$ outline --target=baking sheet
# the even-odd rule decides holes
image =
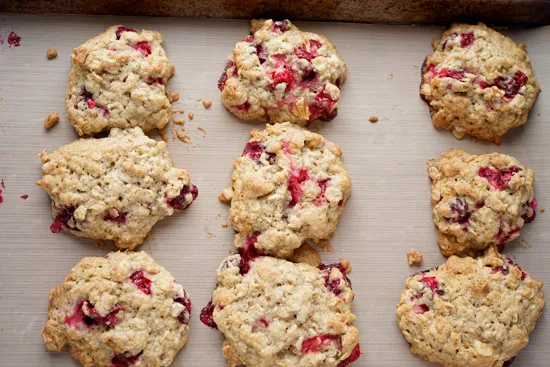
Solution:
[[[215,270],[232,249],[233,231],[220,225],[227,220],[228,207],[217,200],[218,192],[229,183],[233,160],[240,155],[251,128],[263,125],[238,120],[225,110],[216,83],[224,68],[227,53],[249,31],[246,21],[191,20],[178,18],[139,18],[0,14],[0,33],[5,39],[11,30],[22,37],[20,48],[0,43],[0,177],[5,183],[0,213],[0,366],[78,366],[67,353],[47,353],[40,334],[47,317],[48,291],[59,284],[81,257],[104,255],[114,247],[96,248],[92,240],[80,239],[67,233],[51,234],[48,227],[52,223],[48,196],[34,184],[41,177],[40,162],[36,155],[42,150],[50,151],[78,137],[64,116],[64,100],[71,49],[115,24],[162,31],[166,49],[177,70],[167,89],[180,91],[180,101],[173,106],[185,110],[186,127],[189,131],[194,145],[170,140],[168,144],[175,166],[188,169],[199,190],[198,200],[184,213],[161,221],[140,249],[148,252],[189,291],[193,304],[189,342],[176,359],[173,366],[226,366],[221,353],[222,334],[200,324],[199,311],[208,301],[215,284]],[[344,257],[350,259],[353,267],[351,278],[356,295],[354,304],[363,355],[353,366],[429,366],[426,362],[412,355],[396,324],[395,307],[407,276],[420,270],[407,266],[406,251],[417,247],[424,255],[423,270],[443,263],[436,241],[436,231],[431,221],[430,186],[424,161],[454,147],[478,154],[496,151],[513,155],[536,172],[535,194],[541,207],[550,209],[550,162],[548,156],[550,102],[545,88],[550,88],[549,28],[503,31],[519,42],[525,42],[542,89],[527,126],[508,133],[500,147],[466,138],[458,142],[451,133],[433,129],[427,107],[418,96],[419,69],[433,39],[440,35],[441,27],[425,27],[298,22],[299,28],[324,34],[332,40],[347,62],[349,74],[342,93],[338,118],[318,128],[324,136],[342,146],[344,162],[353,180],[353,193],[332,242],[334,251],[320,254],[325,264]],[[533,247],[520,249],[515,241],[505,249],[536,279],[550,283],[549,211],[525,226],[520,236]],[[547,366],[550,356],[548,340],[550,317],[544,313],[531,335],[531,344],[520,353],[513,366]],[[43,129],[44,117],[57,110],[62,119],[50,132]],[[44,55],[49,47],[58,49],[59,57],[49,62]],[[197,98],[213,100],[212,108],[205,109]],[[186,112],[194,112],[195,118],[188,122]],[[374,124],[367,120],[374,115],[381,120]]]

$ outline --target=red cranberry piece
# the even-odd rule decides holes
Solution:
[[[28,200],[29,195],[25,194],[26,195],[22,195],[21,198],[22,199],[26,200],[27,198]],[[1,190],[0,193],[1,195]]]
[[[269,327],[269,323],[268,319],[264,316],[259,319],[258,318],[258,322],[264,326],[266,328],[267,328]]]
[[[143,270],[138,270],[133,273],[130,277],[131,280],[134,285],[142,292],[147,295],[151,295],[152,292],[151,289],[152,280],[150,279],[145,276],[145,271]]]
[[[308,172],[307,168],[300,168],[295,170],[294,170],[289,178],[288,185],[288,189],[291,195],[291,199],[289,203],[289,207],[292,208],[301,201],[302,193],[302,189],[301,187],[309,178]]]
[[[425,284],[432,292],[437,294],[441,296],[445,294],[443,290],[440,289],[439,284],[439,283],[436,277],[424,277],[419,281]]]
[[[6,187],[3,179],[1,179],[0,186],[5,189]]]
[[[427,305],[423,304],[421,304],[413,306],[413,311],[417,314],[423,314],[428,311],[429,311],[429,307]]]
[[[498,190],[502,190],[506,188],[509,181],[510,181],[514,174],[519,172],[522,170],[516,166],[512,166],[501,170],[493,169],[490,167],[481,167],[478,171],[479,176],[486,179],[494,188]]]
[[[125,354],[118,354],[116,355],[112,358],[110,367],[128,367],[137,363],[139,359],[143,352],[142,350],[140,353],[134,356],[129,355]]]
[[[247,238],[244,247],[239,248],[238,251],[241,257],[241,261],[239,267],[239,273],[242,275],[247,274],[251,267],[250,263],[257,258],[264,255],[262,251],[258,250],[255,245],[261,232],[255,232],[254,234]]]
[[[240,105],[234,106],[232,107],[234,108],[241,111],[246,112],[248,112],[251,106],[249,102],[247,100],[246,102]]]
[[[514,361],[516,357],[513,357],[503,363],[502,367],[509,367]]]
[[[131,45],[132,48],[141,53],[144,57],[148,57],[152,52],[152,48],[148,41],[141,41],[133,45]]]
[[[252,43],[254,41],[254,37],[251,33],[250,35],[246,36],[244,40],[245,42]]]
[[[184,293],[183,297],[178,297],[174,299],[174,302],[184,305],[185,309],[178,315],[178,320],[183,324],[189,324],[190,317],[192,308],[191,305],[191,301],[186,291],[184,291]]]
[[[361,353],[359,344],[357,344],[354,348],[349,356],[338,365],[338,367],[346,367],[350,365],[350,364],[354,362],[360,357]]]
[[[74,213],[76,208],[72,206],[63,206],[56,216],[54,222],[50,227],[50,231],[53,233],[57,233],[63,228],[70,230],[79,230],[76,228],[71,228],[68,223],[72,218],[74,222]]]
[[[301,353],[304,354],[313,353],[317,353],[320,347],[331,342],[335,342],[338,343],[338,347],[341,351],[342,347],[341,336],[337,335],[329,334],[323,334],[312,337],[303,340],[301,348]]]
[[[198,188],[192,184],[191,186],[185,185],[180,192],[180,194],[176,197],[167,201],[168,205],[172,207],[173,209],[178,210],[183,210],[190,206],[194,200],[198,197]],[[193,195],[192,196],[192,201],[187,205],[185,197],[189,194]]]
[[[524,86],[528,82],[528,78],[525,74],[518,70],[513,77],[507,77],[501,76],[495,79],[495,85],[500,89],[505,91],[505,97],[511,99],[515,97],[519,93],[519,89]]]
[[[500,266],[496,268],[494,268],[491,272],[491,274],[494,274],[499,272],[503,274],[505,276],[509,274],[509,270],[507,266]]]
[[[454,79],[459,80],[463,79],[465,75],[465,71],[463,70],[454,70],[447,68],[443,68],[438,71],[435,65],[431,64],[428,66],[428,70],[431,74],[431,78],[437,77],[442,78],[446,77]]]
[[[323,90],[317,94],[313,103],[308,106],[310,114],[310,121],[319,118],[328,121],[332,120],[337,115],[336,109],[333,110],[333,106],[336,104],[337,100],[333,100],[329,93],[328,93],[324,87]]]
[[[100,325],[111,327],[115,326],[118,322],[117,313],[124,310],[118,303],[106,316],[102,316],[97,312],[92,304],[87,300],[81,300],[75,305],[73,314],[65,317],[65,321],[68,325],[78,329],[80,325],[84,325],[89,328]],[[86,309],[86,313],[84,312],[84,308]]]
[[[506,243],[509,242],[514,235],[520,232],[520,228],[518,227],[506,229],[503,217],[501,215],[500,220],[499,232],[493,237],[496,241],[497,243],[497,247],[500,252],[502,252]]]
[[[271,79],[274,81],[270,84],[271,88],[275,89],[277,85],[282,83],[286,83],[286,87],[285,90],[287,91],[293,88],[295,83],[295,79],[296,79],[294,71],[288,66],[283,69],[283,70],[279,71],[275,71],[271,72]]]
[[[256,51],[256,53],[260,62],[260,64],[264,64],[267,60],[267,53],[263,45],[261,44],[257,44],[255,45]]]
[[[218,81],[218,89],[223,92],[228,77],[227,75],[227,71],[229,68],[233,68],[232,73],[233,77],[238,77],[238,70],[235,63],[231,60],[226,66],[223,72]]]
[[[318,180],[317,182],[320,188],[320,191],[316,198],[313,202],[315,205],[319,205],[323,203],[326,199],[325,195],[327,187],[330,182],[330,177],[322,180]]]
[[[328,265],[322,264],[317,268],[326,273],[322,276],[325,280],[325,287],[336,296],[338,296],[343,292],[340,288],[341,282],[344,281],[346,285],[350,288],[352,287],[351,282],[347,276],[345,267],[341,262],[336,264],[330,264]],[[343,276],[343,278],[337,278],[330,280],[330,275],[333,268],[339,269]]]
[[[451,211],[456,215],[449,220],[452,222],[457,223],[465,225],[468,225],[471,213],[468,209],[468,204],[462,198],[457,198],[455,202],[452,204],[450,206]]]
[[[119,26],[115,32],[116,38],[118,41],[120,38],[122,33],[127,32],[132,32],[137,33],[137,30],[129,28],[123,26]]]
[[[516,267],[520,270],[522,275],[521,276],[522,281],[523,279],[524,281],[527,276],[527,272],[526,274],[519,265],[511,260],[510,258],[507,258],[508,263]]]
[[[536,210],[538,206],[538,202],[535,198],[530,202],[525,204],[523,208],[522,209],[521,217],[523,218],[525,223],[529,223],[536,219]]]
[[[290,29],[289,22],[288,20],[284,20],[282,21],[278,21],[273,23],[272,28],[272,32],[277,33],[283,33],[289,30]]]
[[[299,47],[295,48],[294,52],[297,57],[303,59],[310,61],[316,57],[317,57],[317,50],[322,47],[322,43],[316,40],[310,40],[309,43],[309,51],[307,51],[306,46],[307,45],[303,44]]]
[[[126,217],[127,213],[125,212],[118,211],[118,216],[113,216],[108,212],[106,212],[103,218],[104,221],[111,221],[120,224],[126,224]]]
[[[261,155],[265,150],[265,148],[261,143],[256,141],[251,141],[253,142],[247,142],[247,143],[243,151],[241,156],[246,156],[250,158],[251,159],[256,161],[260,159]]]
[[[200,321],[205,325],[211,328],[217,329],[217,325],[213,319],[213,314],[215,307],[211,299],[208,304],[201,310],[200,317]]]
[[[18,47],[20,46],[20,42],[22,38],[12,31],[12,32],[9,33],[8,38],[8,43],[10,46]]]
[[[472,45],[474,43],[475,39],[475,37],[474,32],[471,32],[467,33],[463,33],[460,35],[461,37],[460,43],[462,48],[468,47]]]

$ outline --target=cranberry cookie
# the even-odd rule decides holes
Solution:
[[[510,129],[524,124],[540,90],[523,45],[517,45],[511,39],[480,23],[480,25],[456,24],[444,32],[440,40],[434,41],[434,52],[427,57],[422,68],[422,80],[419,94],[429,105],[434,126],[451,130],[459,140],[466,134],[499,144],[502,136]]]
[[[241,156],[233,163],[232,187],[224,189],[220,195],[221,201],[231,201],[230,218],[234,230],[238,232],[234,242],[238,249],[252,244],[261,253],[287,258],[308,239],[320,243],[330,238],[335,231],[345,203],[351,194],[351,181],[340,159],[342,152],[337,145],[324,139],[322,136],[290,123],[268,125],[264,131],[254,130],[250,134],[252,139],[247,143]]]
[[[451,256],[443,266],[419,273],[407,279],[406,284],[397,308],[398,325],[411,347],[412,352],[431,362],[446,366],[463,367],[502,367],[509,366],[516,356],[529,342],[529,334],[533,329],[545,306],[545,299],[541,290],[543,283],[534,280],[510,259],[500,255],[495,247],[491,246],[483,257],[475,258]]]
[[[88,257],[81,260],[70,272],[62,284],[50,292],[48,319],[42,334],[48,350],[60,352],[64,347],[68,346],[70,354],[85,367],[169,366],[180,349],[187,343],[191,303],[188,295],[181,285],[177,284],[171,274],[159,265],[146,253],[114,252],[104,257]]]
[[[77,236],[97,239],[114,240],[117,247],[133,249],[141,244],[156,222],[178,210],[186,209],[198,195],[198,189],[190,183],[190,176],[186,170],[174,168],[164,142],[158,142],[147,137],[139,127],[124,130],[112,129],[108,137],[100,139],[81,139],[61,147],[51,154],[42,151],[39,156],[43,163],[43,178],[36,183],[48,193],[52,201],[52,213],[54,221],[50,228],[51,232],[56,233],[63,229]]]
[[[440,160],[428,160],[428,170],[432,185],[431,199],[434,222],[440,232],[438,242],[442,252],[446,256],[463,253],[474,255],[475,251],[483,250],[493,244],[497,245],[502,252],[505,244],[517,238],[523,225],[533,221],[536,216],[537,201],[534,197],[533,185],[535,180],[534,172],[510,156],[496,153],[476,156],[460,150],[451,150],[440,155]]]
[[[114,128],[126,128],[140,126],[144,131],[165,127],[171,116],[171,105],[167,97],[165,85],[174,74],[174,66],[168,59],[162,45],[162,35],[158,32],[144,30],[140,31],[120,26],[113,26],[103,33],[91,39],[74,50],[71,59],[72,68],[69,75],[69,85],[66,96],[67,117],[79,135],[91,134]]]
[[[318,34],[301,31],[288,20],[280,21],[266,20],[261,24],[252,25],[256,30],[237,45],[229,56],[230,60],[217,85],[222,92],[222,102],[228,110],[241,119],[250,120],[266,120],[272,123],[290,122],[307,126],[312,120],[319,119],[329,121],[336,117],[341,85],[346,78],[346,63],[328,39]]]
[[[209,303],[201,312],[201,321],[208,326],[219,329],[225,337],[222,350],[229,367],[242,366],[345,367],[360,357],[359,332],[353,325],[356,317],[351,311],[351,305],[354,295],[347,275],[351,270],[348,260],[343,260],[337,264],[315,267],[305,264],[296,264],[285,260],[264,256],[257,257],[254,252],[246,251],[238,255],[230,256],[223,261],[217,271],[217,286]]]

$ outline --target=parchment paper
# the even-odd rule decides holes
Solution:
[[[181,98],[173,107],[185,109],[186,126],[194,145],[170,140],[169,147],[175,166],[188,169],[200,192],[198,199],[187,211],[160,222],[140,249],[148,252],[189,291],[193,304],[189,343],[179,354],[173,366],[226,366],[221,353],[222,334],[201,325],[198,316],[215,286],[215,271],[223,258],[233,251],[233,231],[220,225],[227,220],[228,207],[217,200],[218,192],[230,182],[232,162],[240,154],[252,128],[262,128],[262,124],[239,121],[221,105],[217,82],[232,46],[249,32],[246,21],[187,20],[178,18],[136,18],[2,14],[0,18],[0,33],[5,39],[12,30],[23,38],[19,48],[0,43],[0,177],[6,183],[0,208],[0,366],[79,366],[67,353],[47,353],[40,332],[46,320],[49,290],[58,285],[81,257],[102,256],[114,247],[96,248],[94,242],[65,233],[51,234],[50,198],[34,184],[41,177],[40,162],[36,155],[43,150],[50,151],[78,137],[64,115],[64,102],[71,49],[114,24],[158,30],[164,34],[165,46],[177,72],[167,88],[180,92]],[[478,154],[496,151],[513,155],[536,172],[535,193],[541,208],[550,208],[550,159],[548,155],[550,101],[545,88],[550,88],[550,28],[503,31],[519,42],[525,42],[542,90],[527,126],[508,133],[500,147],[466,138],[458,142],[451,133],[437,130],[431,124],[428,109],[418,96],[419,69],[433,39],[440,35],[441,27],[425,27],[323,23],[297,23],[302,29],[322,33],[332,40],[346,60],[350,74],[343,88],[338,118],[319,127],[319,132],[342,147],[344,162],[353,180],[353,193],[332,242],[334,251],[320,254],[326,264],[344,257],[350,259],[353,267],[351,278],[356,295],[354,304],[363,355],[353,366],[392,366],[415,367],[430,365],[412,354],[396,323],[395,307],[407,276],[423,269],[439,265],[444,261],[437,246],[429,199],[430,185],[424,161],[454,147]],[[537,219],[523,228],[520,236],[533,247],[520,249],[514,242],[505,249],[536,279],[550,283],[550,249],[548,245],[550,214],[537,212]],[[518,355],[513,367],[548,366],[550,318],[544,313],[531,336],[531,344]],[[406,254],[409,248],[418,248],[425,256],[421,269],[408,267]],[[61,122],[48,132],[42,122],[49,112],[60,112]],[[44,53],[52,46],[60,52],[58,58],[48,62]],[[213,100],[211,108],[205,109],[197,98]],[[367,120],[376,115],[381,121],[373,124]],[[195,118],[189,122],[186,112],[193,112]],[[19,197],[29,194],[27,201]]]

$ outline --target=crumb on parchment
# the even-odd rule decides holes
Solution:
[[[51,60],[57,57],[58,55],[57,50],[54,48],[49,48],[47,51],[46,55],[48,60]]]
[[[371,123],[375,123],[379,121],[378,117],[376,116],[371,116],[369,119],[369,120]]]
[[[188,115],[189,120],[192,120],[194,118],[194,114],[191,112],[189,112]]]
[[[423,260],[423,256],[421,252],[415,249],[409,249],[408,254],[407,252],[408,263],[410,266],[415,265],[419,265],[421,264]]]
[[[175,102],[179,100],[179,93],[175,91],[170,91],[166,93],[168,99],[170,103],[171,103]]]
[[[221,225],[222,228],[226,228],[230,225],[226,222],[223,222]]]
[[[545,212],[545,208],[540,208],[540,213],[544,213]]]
[[[212,104],[212,101],[210,100],[203,100],[202,103],[204,107],[208,109]]]
[[[44,121],[44,127],[47,129],[49,129],[58,123],[59,119],[59,116],[57,112],[55,112],[49,114]]]

